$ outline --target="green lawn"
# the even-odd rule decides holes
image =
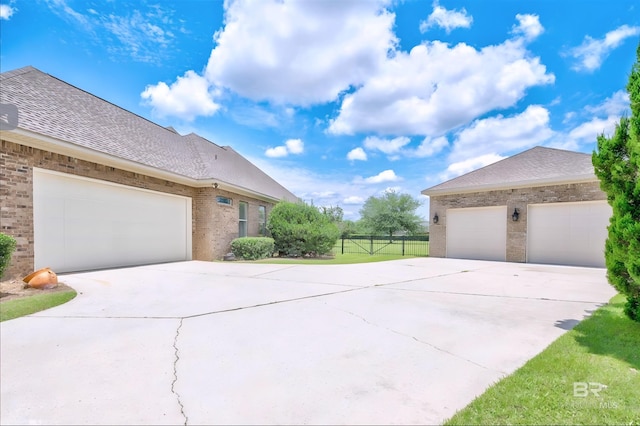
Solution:
[[[395,241],[391,244],[387,241],[374,241],[372,246],[369,240],[345,240],[344,255],[342,252],[342,242],[340,239],[334,248],[330,257],[312,258],[271,258],[258,260],[252,262],[259,263],[286,264],[348,264],[365,263],[385,261],[416,257],[425,257],[428,253],[428,242],[422,241],[411,241],[405,242],[405,255],[402,254],[402,243],[399,241]],[[372,249],[373,255],[367,252]],[[413,253],[419,253],[415,256]]]
[[[0,322],[20,317],[34,313],[60,305],[67,302],[75,297],[77,293],[73,290],[56,292],[44,294],[40,294],[23,298],[10,300],[0,303]]]
[[[341,254],[339,252],[330,258],[279,258],[275,257],[253,261],[251,263],[287,264],[346,264],[367,263],[394,260],[414,257],[416,256],[388,255],[349,254]]]
[[[624,296],[619,295],[611,299],[608,305],[598,309],[589,317],[554,342],[550,346],[511,375],[495,384],[444,424],[448,425],[490,424],[495,425],[581,424],[590,425],[640,425],[640,323],[634,322],[623,315]]]

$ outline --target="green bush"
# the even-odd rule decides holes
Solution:
[[[624,307],[624,313],[631,319],[635,321],[640,322],[640,297],[628,296],[627,300]]]
[[[241,237],[233,240],[231,244],[231,251],[237,258],[241,258],[245,260],[255,260],[270,257],[274,251],[274,239],[267,237]]]
[[[0,278],[2,278],[6,268],[7,268],[11,259],[13,253],[16,247],[16,240],[12,237],[6,234],[0,233]]]
[[[340,236],[340,231],[335,223],[331,222],[327,216],[322,214],[317,208],[301,203],[296,203],[281,201],[272,210],[268,222],[267,227],[275,242],[275,249],[280,256],[298,257],[305,256],[316,256],[330,253]]]

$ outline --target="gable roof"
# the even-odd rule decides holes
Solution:
[[[215,181],[221,188],[274,200],[285,199],[295,201],[297,197],[269,176],[228,146],[219,146],[195,134],[180,135],[171,127],[166,128],[32,67],[30,66],[0,74],[0,102],[17,105],[19,115],[18,128],[12,131],[2,132],[3,138],[31,145],[47,141],[46,146],[35,146],[65,153],[100,157],[105,161],[107,157],[123,160],[119,166],[125,169],[143,168],[142,172],[159,173],[166,179],[197,186],[208,186]]]
[[[567,183],[587,182],[597,180],[592,163],[590,154],[576,152],[538,146],[484,167],[421,191],[425,195],[443,195],[538,186]]]

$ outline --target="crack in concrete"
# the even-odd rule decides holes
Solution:
[[[178,379],[177,370],[177,364],[180,358],[179,355],[179,350],[177,344],[178,339],[180,334],[180,330],[183,324],[183,319],[180,319],[179,325],[176,330],[176,334],[174,339],[173,346],[175,355],[175,359],[173,365],[173,374],[174,378],[171,384],[171,392],[176,396],[178,405],[180,406],[180,411],[184,419],[184,425],[186,426],[188,423],[188,418],[184,410],[184,406],[181,400],[180,394],[175,391],[175,386]]]
[[[358,287],[356,288],[351,288],[339,291],[306,296],[282,300],[267,302],[244,307],[232,308],[204,313],[187,316],[183,317],[187,319],[216,314],[237,311],[254,308],[273,305],[284,303],[297,301],[316,298],[349,292],[356,291],[363,288]]]
[[[325,305],[337,310],[353,316],[374,327],[386,330],[401,336],[410,338],[415,341],[430,347],[436,350],[467,362],[489,371],[497,372],[505,375],[506,373],[502,371],[493,369],[461,356],[423,340],[409,334],[404,333],[397,330],[374,323],[359,315],[353,312],[335,307],[336,306],[331,306],[325,303]]]
[[[533,300],[544,301],[557,302],[580,303],[601,303],[594,301],[572,300],[541,297],[517,296],[502,295],[490,294],[485,294],[466,292],[459,292],[439,290],[428,290],[414,289],[398,288],[394,288],[394,290],[429,293],[459,295],[468,296],[489,297],[509,299],[516,299]]]
[[[384,283],[374,284],[367,286],[358,287],[352,286],[344,290],[299,297],[256,304],[252,305],[206,312],[183,316],[115,316],[71,315],[60,316],[37,314],[31,315],[30,318],[83,318],[106,319],[180,319],[180,320],[236,311],[302,300],[316,298],[355,291],[396,285],[422,281],[470,272],[467,270],[453,272],[427,277],[416,278],[388,283]],[[593,301],[586,301],[559,299],[552,298],[519,296],[497,295],[463,292],[458,292],[439,290],[430,290],[399,288],[395,287],[393,290],[420,292],[426,293],[447,294],[467,296],[488,297],[511,299],[535,300],[557,302],[580,303],[600,303]],[[348,286],[348,284],[332,284],[340,286]],[[329,283],[311,283],[324,285]],[[282,281],[275,279],[271,279],[275,281]],[[294,267],[292,266],[283,269]]]

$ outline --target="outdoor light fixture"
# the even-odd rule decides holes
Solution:
[[[436,224],[438,223],[439,219],[438,214],[436,213],[433,218],[433,223]]]
[[[218,183],[217,182],[213,184],[214,189],[217,189],[218,187]]]
[[[511,215],[513,221],[518,221],[519,217],[519,212],[517,208],[514,208],[514,213],[513,211],[512,217]]]

